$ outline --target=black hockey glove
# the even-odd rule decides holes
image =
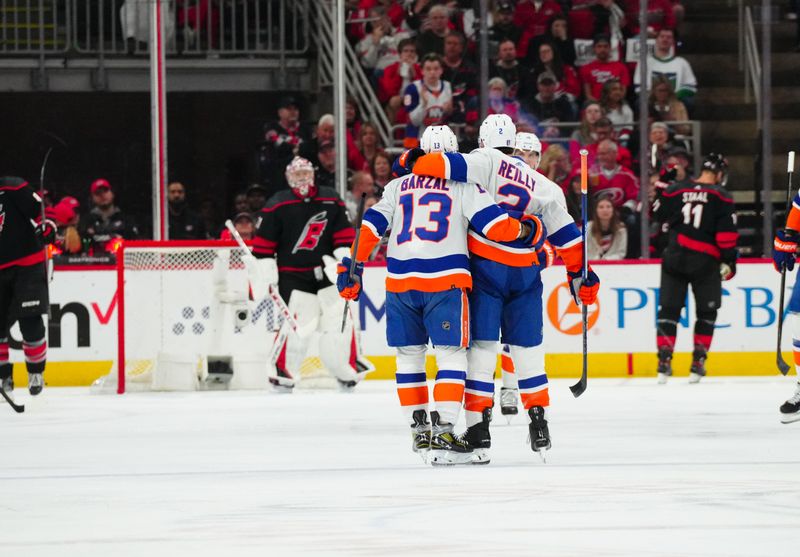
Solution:
[[[45,244],[53,244],[56,239],[57,225],[52,221],[48,219],[35,226],[35,234],[40,241]]]

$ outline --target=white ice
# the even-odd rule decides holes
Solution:
[[[660,388],[651,380],[591,380],[585,396],[573,400],[566,381],[553,381],[549,463],[543,465],[526,444],[527,428],[520,416],[510,427],[495,417],[491,465],[437,469],[427,467],[410,451],[410,432],[402,420],[392,382],[367,382],[350,395],[331,391],[279,395],[260,392],[214,392],[170,394],[91,395],[87,389],[47,389],[40,399],[31,400],[18,389],[18,400],[29,404],[26,414],[17,415],[0,405],[0,555],[108,556],[370,555],[449,554],[609,556],[769,556],[793,554],[800,540],[800,424],[780,425],[776,407],[794,391],[794,378],[708,378],[698,385],[688,385],[685,377]]]

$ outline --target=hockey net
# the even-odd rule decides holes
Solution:
[[[127,241],[118,253],[117,272],[118,302],[118,337],[117,356],[110,374],[97,382],[96,390],[119,393],[152,390],[157,367],[167,361],[196,366],[199,389],[212,385],[213,369],[209,370],[211,359],[246,360],[252,365],[263,366],[265,380],[270,364],[269,357],[276,334],[283,323],[283,317],[274,302],[268,297],[257,302],[249,301],[249,283],[242,257],[243,250],[231,242],[216,241],[198,242],[177,241],[163,242]],[[315,335],[302,366],[300,387],[327,387],[336,384],[320,363]]]

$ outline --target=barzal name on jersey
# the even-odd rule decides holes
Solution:
[[[528,166],[525,162],[493,148],[479,148],[468,154],[452,153],[432,153],[419,157],[413,169],[413,174],[445,178],[461,182],[472,182],[484,187],[501,208],[511,212],[537,215],[546,227],[549,241],[564,261],[568,271],[575,272],[580,270],[582,263],[582,245],[580,231],[566,209],[563,193],[559,186]],[[502,243],[487,237],[476,229],[469,232],[469,250],[476,255],[511,266],[524,267],[539,263],[536,252],[532,249]]]
[[[361,229],[361,237],[356,256],[358,261],[366,260],[387,229],[391,228],[388,247],[386,290],[390,292],[405,292],[411,290],[426,292],[437,292],[455,288],[472,288],[466,237],[470,227],[497,241],[514,241],[520,234],[520,222],[510,216],[496,204],[488,193],[477,185],[424,176],[407,175],[393,180],[386,185],[382,200],[365,212]]]
[[[321,187],[315,196],[307,198],[300,198],[290,189],[280,191],[271,197],[260,213],[261,221],[253,245],[253,252],[258,257],[277,257],[279,272],[310,272],[323,265],[322,255],[331,255],[336,248],[349,247],[355,237],[355,233],[346,211],[345,204],[333,188]]]
[[[33,222],[39,219],[41,214],[41,199],[24,179],[13,177],[1,177],[0,182],[0,269],[16,266],[28,266],[42,263],[45,259],[43,247],[35,234]]]

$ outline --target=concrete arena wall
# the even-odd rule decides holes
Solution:
[[[50,347],[46,379],[50,386],[71,386],[88,385],[111,369],[117,346],[117,302],[116,271],[106,267],[78,269],[74,267],[58,269],[51,287]],[[656,368],[655,345],[655,318],[658,305],[660,268],[657,262],[626,261],[593,264],[602,281],[599,304],[590,311],[589,350],[590,376],[597,377],[654,376]],[[723,300],[708,366],[709,375],[772,375],[777,373],[774,350],[777,326],[779,277],[767,260],[744,260],[739,264],[737,277],[724,284]],[[571,302],[562,265],[544,270],[544,337],[548,352],[547,361],[548,374],[553,377],[578,377],[581,364],[581,315]],[[358,305],[364,353],[375,363],[377,370],[369,379],[392,379],[394,372],[394,351],[385,342],[385,266],[371,263],[365,271],[364,292]],[[688,375],[692,345],[693,304],[690,299],[689,309],[684,311],[679,328],[674,368],[677,375]],[[13,349],[20,337],[16,326],[12,331],[12,359],[15,363],[15,379],[20,386],[26,383],[21,351]],[[784,358],[791,363],[791,330],[786,330],[783,339]],[[787,281],[787,298],[795,282],[793,273]],[[428,372],[434,372],[433,359],[428,357]]]

